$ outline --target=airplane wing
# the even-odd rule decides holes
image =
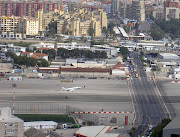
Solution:
[[[62,87],[62,90],[65,91],[71,91],[71,92],[77,89],[81,89],[81,87],[77,87],[67,88]]]

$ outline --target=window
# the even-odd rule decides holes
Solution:
[[[171,134],[171,137],[180,137],[180,135],[175,134]]]

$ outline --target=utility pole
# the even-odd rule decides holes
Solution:
[[[14,82],[12,85],[13,89],[14,87],[13,98],[13,114],[15,114],[15,94],[16,84]]]

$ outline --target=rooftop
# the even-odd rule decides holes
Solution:
[[[180,119],[180,115],[179,115],[173,119],[167,126],[165,126],[163,130],[168,129],[176,129],[180,130],[180,121],[179,123]]]
[[[94,137],[119,137],[120,135],[116,133],[108,133],[112,128],[112,126],[90,126],[88,127],[81,127],[77,132],[76,130],[75,135],[83,136]]]

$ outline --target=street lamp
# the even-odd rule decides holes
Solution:
[[[14,87],[13,100],[13,115],[15,112],[15,89],[17,85],[14,83],[12,85],[13,89]]]

